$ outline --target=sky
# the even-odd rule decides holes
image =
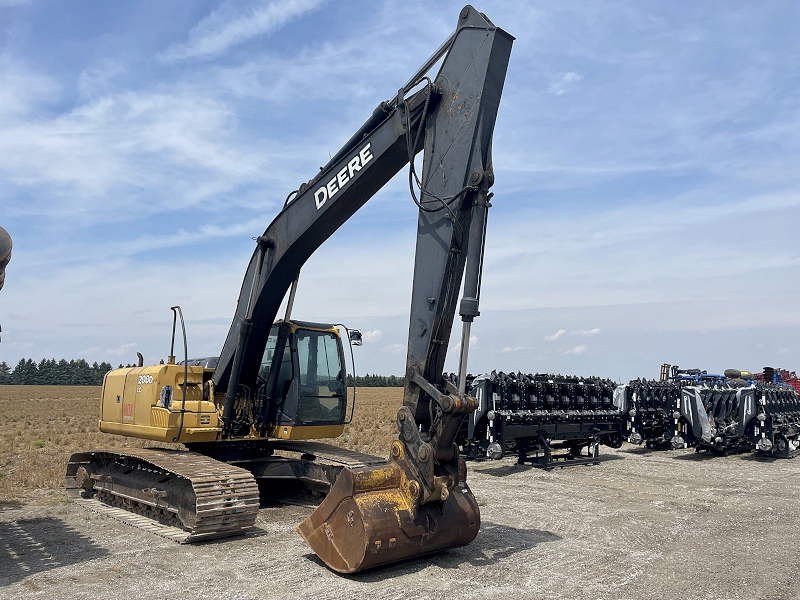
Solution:
[[[793,2],[564,1],[486,2],[475,6],[515,39],[495,132],[493,206],[489,213],[480,315],[473,324],[469,371],[548,372],[614,378],[657,377],[662,362],[719,372],[725,369],[800,368],[800,241],[800,37],[796,35],[800,4]],[[0,0],[0,222],[15,242],[0,300],[0,359],[13,367],[21,358],[79,358],[116,364],[134,362],[138,350],[150,364],[169,354],[173,304],[183,306],[190,356],[219,355],[254,244],[292,191],[318,171],[382,101],[390,98],[453,30],[462,4],[445,1],[201,0],[84,1]],[[366,343],[356,350],[357,373],[403,374],[417,215],[403,170],[316,252],[303,269],[293,315],[298,319],[341,323],[361,329]],[[446,369],[455,370],[460,323],[457,316]]]

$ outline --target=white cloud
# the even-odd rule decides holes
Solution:
[[[475,335],[471,335],[469,339],[469,348],[472,349],[478,346],[479,338]],[[461,344],[460,340],[449,348],[453,353],[459,353],[461,348]]]
[[[35,194],[17,200],[8,207],[23,214],[45,214],[52,218],[65,217],[78,218],[83,226],[109,219],[136,219],[159,212],[204,204],[208,206],[230,204],[229,192],[243,185],[264,185],[272,176],[262,167],[270,152],[255,153],[253,148],[235,142],[236,121],[225,103],[200,95],[177,93],[128,92],[97,98],[58,116],[15,123],[0,123],[0,196],[14,196],[17,189],[36,190]],[[279,158],[276,152],[275,161],[290,162],[292,157]]]
[[[555,95],[562,95],[575,87],[577,83],[583,79],[583,76],[573,72],[566,73],[556,81],[553,82],[548,88],[548,92]]]
[[[374,342],[380,340],[383,336],[382,330],[377,329],[372,331],[366,331],[362,333],[362,337],[365,342]]]
[[[408,66],[408,58],[378,53],[364,54],[363,48],[377,46],[381,37],[369,30],[361,37],[343,39],[341,43],[301,50],[288,58],[272,53],[233,67],[188,67],[179,79],[110,92],[115,74],[134,68],[107,59],[83,70],[77,80],[82,100],[59,113],[36,110],[38,104],[57,104],[61,88],[55,81],[0,57],[0,115],[14,117],[0,120],[0,201],[12,214],[41,215],[60,220],[68,216],[85,226],[112,221],[133,221],[159,213],[194,207],[215,212],[237,206],[274,209],[278,189],[288,191],[305,181],[355,128],[394,84],[397,71]],[[322,123],[309,135],[284,135],[286,129],[314,123],[308,116],[292,121],[250,114],[246,102],[253,96],[284,115],[301,111],[297,103],[311,103],[316,87],[331,89],[330,102],[347,101],[340,117],[352,111],[352,116]],[[372,75],[368,80],[349,77],[353,63]],[[253,118],[263,129],[251,129]]]
[[[576,335],[586,337],[594,336],[600,333],[600,328],[594,328],[589,330],[579,330],[571,332],[570,331],[570,335]]]
[[[406,351],[407,347],[405,344],[398,343],[394,343],[381,348],[385,352],[394,354],[397,353],[402,353]]]
[[[117,357],[130,354],[134,354],[136,349],[137,345],[136,343],[128,343],[120,346],[116,348],[106,350],[105,353],[106,355],[115,356]]]
[[[800,192],[755,195],[717,205],[704,204],[694,197],[637,204],[635,215],[628,206],[605,209],[581,216],[572,213],[559,215],[523,209],[510,218],[493,221],[487,232],[484,282],[482,286],[482,306],[497,309],[599,305],[691,300],[713,292],[713,288],[726,280],[748,273],[755,277],[763,276],[765,269],[792,269],[800,266],[800,257],[789,251],[793,241],[788,231],[773,227],[774,223],[797,218],[800,213]],[[743,252],[741,245],[731,244],[724,233],[744,221],[750,222],[753,236],[747,243],[747,252]],[[699,283],[690,289],[680,286],[678,274],[687,264],[694,264]],[[525,224],[536,220],[543,234],[533,241]],[[537,278],[519,278],[519,270],[524,265],[535,266]],[[720,225],[712,230],[706,224],[712,221]],[[743,293],[757,293],[753,287]],[[506,293],[514,285],[515,294]]]
[[[31,72],[23,64],[14,61],[6,55],[0,55],[0,116],[5,120],[11,117],[19,118],[35,111],[39,104],[57,101],[62,87],[52,78]]]
[[[80,74],[78,80],[78,89],[83,97],[91,97],[106,92],[110,82],[113,78],[125,71],[125,68],[119,63],[112,60],[106,59],[97,66],[86,68]]]
[[[502,347],[502,352],[505,353],[516,352],[527,349],[527,348],[521,346],[513,347],[508,346],[503,348]]]
[[[0,137],[0,203],[12,216],[46,216],[50,224],[63,223],[66,216],[85,227],[99,223],[135,221],[157,214],[195,207],[210,212],[224,224],[232,206],[274,210],[278,189],[287,192],[307,180],[374,107],[374,103],[397,86],[397,73],[411,68],[430,54],[430,40],[401,35],[410,27],[388,9],[376,15],[382,23],[332,43],[324,37],[321,44],[297,43],[295,52],[286,55],[266,49],[264,54],[232,66],[189,65],[177,77],[159,81],[154,73],[137,83],[138,67],[111,57],[90,63],[68,86],[78,85],[82,101],[62,109],[60,84],[0,55],[0,118]],[[244,5],[225,2],[215,23],[236,23],[257,13],[294,12],[315,6],[320,2],[250,2]],[[345,102],[336,119],[317,123],[307,115],[291,120],[309,104],[309,113],[320,113],[313,100],[319,88],[328,90],[328,103]],[[402,39],[408,52],[364,52],[364,47],[379,49],[388,35]],[[266,103],[268,110],[249,111],[251,96]],[[354,63],[371,76],[367,79],[350,77]],[[125,70],[125,88],[112,79]],[[311,134],[296,134],[306,124],[314,130]],[[44,102],[57,110],[35,110]],[[177,236],[178,245],[186,244],[186,236]],[[416,33],[429,33],[430,22]]]
[[[276,0],[269,2],[262,0],[252,3],[246,8],[242,8],[242,3],[229,0],[213,11],[196,25],[189,33],[187,42],[170,46],[160,56],[166,63],[190,58],[213,57],[221,54],[231,47],[242,44],[253,38],[271,33],[278,29],[290,21],[315,9],[322,4],[325,0]]]
[[[545,341],[554,341],[558,339],[567,332],[566,331],[565,329],[559,329],[555,334],[551,335],[545,335],[543,339]]]
[[[569,354],[580,355],[584,354],[588,349],[588,346],[584,344],[585,345],[579,345],[565,352],[565,354]]]

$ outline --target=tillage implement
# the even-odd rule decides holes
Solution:
[[[477,399],[478,406],[462,427],[458,440],[463,455],[475,459],[485,458],[499,459],[509,453],[516,455],[518,464],[528,463],[547,470],[559,467],[599,463],[599,444],[617,448],[622,445],[621,415],[614,403],[615,382],[594,377],[585,378],[546,374],[507,373],[494,371],[487,375],[481,375],[469,381],[469,393]]]
[[[648,447],[696,448],[696,452],[705,451],[726,455],[732,453],[756,451],[759,455],[780,458],[790,458],[800,453],[800,399],[791,373],[786,372],[787,383],[775,376],[774,369],[766,366],[763,376],[728,368],[724,375],[712,374],[700,369],[682,369],[665,363],[662,367],[661,381],[633,380],[618,388],[615,395],[623,419],[625,440],[635,444],[646,443]]]
[[[469,5],[461,11],[455,31],[391,99],[380,103],[366,122],[312,179],[290,194],[279,214],[260,237],[246,272],[233,321],[219,357],[189,361],[183,328],[184,361],[177,365],[174,348],[165,364],[112,370],[103,381],[100,431],[148,440],[182,443],[189,451],[156,449],[87,451],[72,455],[67,470],[67,489],[76,500],[119,519],[182,542],[241,533],[254,523],[259,503],[258,491],[290,480],[327,495],[315,512],[296,529],[329,568],[349,573],[471,542],[481,525],[478,505],[466,482],[466,469],[455,442],[464,419],[478,404],[465,391],[469,343],[462,343],[457,383],[444,379],[443,369],[456,309],[462,317],[462,340],[469,340],[471,322],[477,317],[486,223],[494,178],[491,142],[513,38]],[[386,460],[311,441],[340,436],[356,405],[348,403],[344,347],[357,342],[357,333],[332,324],[292,321],[291,314],[301,268],[314,252],[406,165],[411,193],[419,211],[403,402],[396,419],[399,434]],[[413,158],[424,149],[421,173],[416,172]],[[173,349],[178,316],[184,324],[179,307],[174,307]],[[288,290],[287,308],[281,320],[275,319]],[[432,80],[426,74],[441,61],[438,73]]]

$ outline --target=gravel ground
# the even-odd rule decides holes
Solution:
[[[293,529],[315,506],[301,504],[262,506],[254,531],[243,537],[183,547],[65,502],[49,506],[12,506],[0,507],[0,597],[35,598],[226,597],[409,598],[800,598],[800,524],[797,506],[800,460],[762,461],[746,456],[708,458],[689,451],[649,451],[628,447],[616,451],[605,449],[602,465],[549,471],[517,466],[511,458],[497,462],[470,464],[470,482],[482,508],[482,530],[471,545],[354,576],[338,576],[320,563]]]

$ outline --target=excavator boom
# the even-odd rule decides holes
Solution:
[[[425,149],[419,221],[408,356],[408,365],[415,364],[428,379],[440,377],[464,266],[474,205],[486,202],[486,191],[493,181],[491,140],[513,38],[469,5],[461,11],[455,32],[408,83],[389,101],[381,102],[367,121],[311,181],[303,184],[259,238],[244,278],[234,317],[212,379],[217,392],[226,390],[232,404],[239,385],[253,386],[272,325],[287,290],[310,255],[413,158],[414,154]],[[441,55],[445,57],[435,81],[407,98],[403,95],[426,81],[425,73]],[[412,406],[414,417],[425,420],[425,407],[417,409],[419,394],[407,389],[404,402]]]
[[[464,381],[470,323],[478,313],[478,301],[487,211],[494,178],[491,159],[491,140],[513,38],[493,25],[485,16],[468,6],[463,9],[438,75],[424,90],[427,95],[418,125],[410,117],[420,95],[413,96],[404,104],[399,97],[392,118],[424,129],[424,159],[420,184],[419,217],[403,405],[397,416],[398,435],[386,466],[343,471],[319,508],[296,529],[329,567],[341,572],[353,572],[472,542],[481,523],[477,503],[466,483],[466,468],[454,442],[464,418],[476,408],[476,401],[443,379],[442,373],[457,301],[465,271],[464,294],[459,309],[464,325],[461,377]],[[417,145],[412,141],[404,150],[412,157]],[[432,105],[434,89],[439,99]],[[409,180],[415,178],[412,164]]]

